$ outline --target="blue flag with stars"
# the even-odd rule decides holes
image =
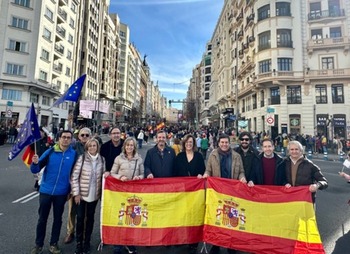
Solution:
[[[52,106],[53,107],[58,105],[64,102],[64,101],[68,101],[77,102],[79,98],[86,76],[86,74],[84,74],[73,83],[69,88],[60,98],[56,100]]]
[[[12,160],[27,146],[35,142],[40,139],[41,139],[41,136],[37,119],[35,112],[34,104],[32,103],[31,107],[27,113],[26,118],[23,123],[21,128],[16,138],[15,143],[9,153],[8,160]]]

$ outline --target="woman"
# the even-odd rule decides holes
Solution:
[[[89,253],[91,236],[93,230],[95,210],[99,199],[100,199],[102,190],[102,177],[105,170],[105,163],[103,158],[99,153],[100,146],[98,140],[93,138],[87,141],[85,145],[85,153],[79,157],[75,165],[71,178],[71,184],[72,192],[76,206],[77,219],[76,228],[76,238],[77,244],[75,254]]]
[[[176,155],[178,155],[181,151],[180,139],[178,138],[174,138],[174,144],[172,146],[173,150],[174,150]]]
[[[111,175],[116,178],[124,182],[124,181],[135,180],[139,180],[144,178],[144,168],[143,161],[141,157],[137,152],[136,141],[133,137],[128,137],[124,142],[122,149],[122,153],[118,156],[116,158],[112,167],[111,171]],[[123,246],[119,245],[114,245],[114,254],[121,254],[122,252]],[[137,253],[135,246],[127,246],[129,253]]]
[[[203,157],[201,153],[197,151],[196,141],[194,135],[188,134],[183,138],[182,147],[182,151],[176,157],[174,161],[174,176],[196,176],[201,178],[205,170],[205,165]],[[199,243],[189,244],[189,253],[192,254],[196,253],[198,244]]]

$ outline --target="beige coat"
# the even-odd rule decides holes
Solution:
[[[111,171],[111,175],[119,180],[122,176],[126,176],[128,180],[132,180],[132,175],[137,176],[141,179],[145,178],[144,177],[144,168],[143,161],[141,157],[137,152],[134,157],[130,160],[127,159],[124,153],[122,153],[118,156],[117,156],[112,167]],[[135,163],[137,163],[136,168],[136,170],[135,167]],[[135,173],[134,174],[134,169],[135,169]]]
[[[85,153],[83,168],[82,165],[83,155],[79,156],[74,168],[73,172],[71,176],[71,187],[72,191],[71,192],[73,196],[82,195],[80,196],[87,197],[89,194],[89,190],[91,178],[92,164],[92,160],[90,155],[86,151]],[[105,163],[103,157],[100,155],[98,155],[96,167],[97,167],[97,171],[96,190],[95,200],[97,200],[101,197],[102,181],[102,176],[105,169]]]
[[[205,174],[206,174],[210,175],[208,176],[221,177],[220,166],[220,157],[218,152],[216,148],[209,156],[207,163]],[[241,178],[245,176],[242,160],[240,155],[236,152],[232,150],[232,165],[231,178],[234,179],[240,180]]]

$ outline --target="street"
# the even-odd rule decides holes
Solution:
[[[37,213],[38,207],[38,194],[33,190],[34,180],[32,175],[19,156],[11,162],[7,160],[7,156],[10,149],[10,145],[0,146],[0,153],[4,155],[0,159],[0,190],[1,196],[0,217],[0,253],[18,253],[22,254],[29,253],[34,244],[36,225],[38,217]],[[320,158],[314,158],[314,162],[320,166],[329,183],[328,189],[318,192],[316,203],[316,212],[319,229],[324,246],[327,254],[339,254],[350,253],[350,232],[349,213],[350,209],[347,203],[350,197],[349,192],[350,185],[342,178],[338,176],[338,172],[342,167],[341,162],[337,161],[323,161],[321,155]],[[92,238],[92,253],[113,253],[112,246],[104,246],[101,252],[96,251],[99,244],[99,206],[96,211],[94,232]],[[187,253],[185,246],[168,248],[162,247],[139,248],[138,253],[144,254],[153,253],[157,254],[172,253]],[[63,221],[61,233],[61,241],[59,245],[64,253],[74,253],[75,243],[64,245],[63,240],[66,233],[67,205],[66,210],[63,216]],[[52,220],[50,215],[47,229],[47,233],[45,241],[44,253],[48,253],[48,243],[51,230]],[[144,159],[147,150],[155,144],[153,142],[146,145],[139,151]]]

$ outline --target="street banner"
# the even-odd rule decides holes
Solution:
[[[268,254],[282,254],[291,253],[295,254],[308,253],[325,253],[323,247],[318,230],[312,201],[308,186],[287,188],[279,186],[258,186],[250,187],[236,180],[233,180],[211,177],[207,179],[205,223],[203,237],[203,241],[208,243],[251,253]]]
[[[146,246],[155,246],[185,244],[196,243],[202,241],[205,209],[205,191],[204,186],[205,180],[194,177],[178,178],[160,178],[129,181],[123,182],[112,177],[107,177],[104,182],[104,188],[102,197],[101,212],[101,236],[103,244]]]

